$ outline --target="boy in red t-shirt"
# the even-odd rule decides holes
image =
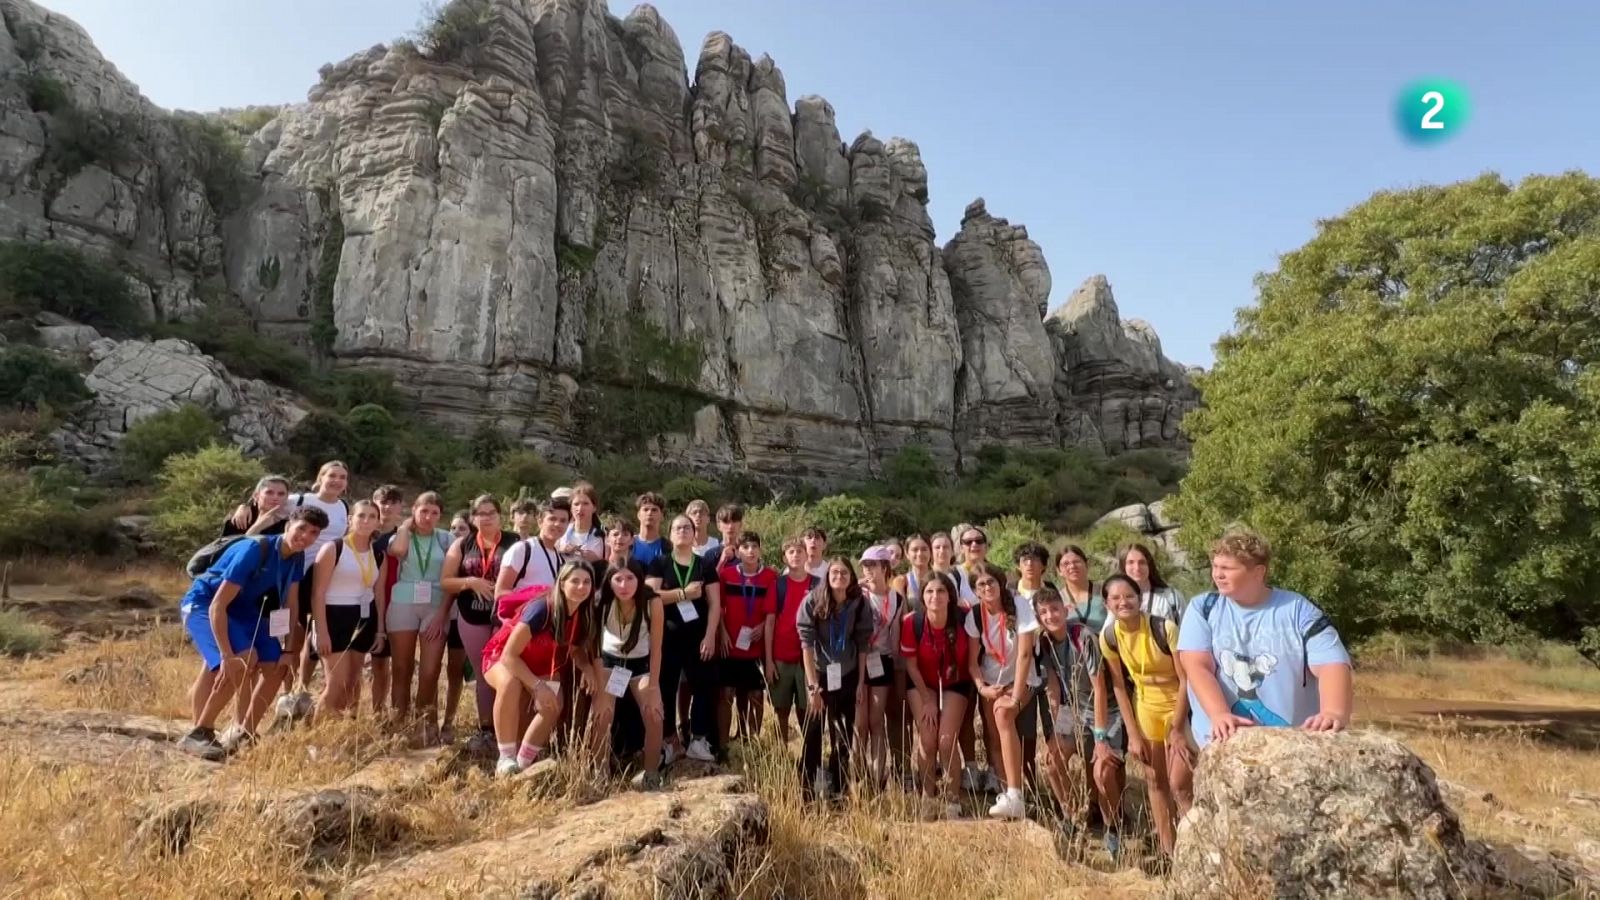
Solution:
[[[807,686],[800,640],[796,623],[797,614],[811,591],[820,582],[806,570],[806,550],[802,539],[790,538],[783,543],[783,553],[787,567],[783,576],[777,580],[769,617],[766,624],[766,678],[782,741],[787,744],[791,738],[788,716],[792,705],[796,709],[796,726],[803,724],[807,702]]]
[[[762,693],[765,689],[762,667],[766,643],[766,624],[773,611],[772,606],[778,575],[763,563],[761,539],[755,532],[745,532],[738,538],[737,560],[722,567],[719,572],[722,589],[722,623],[720,674],[721,692],[717,709],[719,746],[726,747],[733,716],[733,704],[737,701],[741,736],[752,738],[759,735],[763,708]]]

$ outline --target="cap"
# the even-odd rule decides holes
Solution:
[[[865,550],[860,558],[860,562],[879,562],[887,564],[892,563],[892,556],[891,551],[887,547],[879,545],[870,547]]]

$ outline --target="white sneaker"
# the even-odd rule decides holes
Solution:
[[[1025,815],[1025,805],[1019,794],[1008,791],[1002,794],[997,801],[989,810],[990,817],[1004,819],[1022,819]]]
[[[513,758],[502,758],[497,762],[494,775],[498,778],[508,778],[516,775],[521,771],[521,767],[517,760]]]
[[[706,738],[696,738],[690,742],[685,754],[688,759],[705,762],[715,762],[715,757]]]

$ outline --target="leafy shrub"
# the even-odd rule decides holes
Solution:
[[[709,481],[695,476],[682,476],[668,480],[659,490],[667,504],[667,515],[675,515],[682,512],[693,499],[702,499],[712,506],[714,512],[719,502],[717,487]]]
[[[87,166],[96,165],[109,170],[128,160],[131,155],[130,140],[140,131],[137,121],[132,115],[99,109],[86,110],[70,105],[54,111],[48,132],[45,158],[62,179],[73,176]]]
[[[225,115],[229,123],[242,135],[253,135],[276,117],[282,111],[282,107],[270,106],[251,106],[240,109],[226,110]]]
[[[0,474],[0,554],[6,555],[95,556],[113,555],[122,547],[114,526],[117,509],[109,505],[80,506],[74,492],[50,482],[50,470],[43,470],[39,480],[24,474]]]
[[[341,264],[345,233],[337,197],[332,189],[321,189],[319,193],[322,208],[328,211],[327,232],[323,237],[314,289],[309,332],[312,344],[324,356],[331,356],[338,334],[335,321],[334,300],[337,278]]]
[[[181,112],[172,115],[172,123],[182,145],[185,156],[202,186],[208,202],[219,216],[225,216],[243,207],[255,184],[246,169],[243,154],[243,143],[237,131],[225,122],[215,117]]]
[[[468,447],[433,424],[406,422],[396,436],[396,459],[399,470],[404,476],[421,484],[430,486],[444,484],[451,473],[471,463]]]
[[[607,454],[597,458],[582,469],[582,475],[596,486],[607,509],[631,518],[635,512],[634,502],[638,495],[647,491],[656,491],[675,474],[653,464],[644,455],[620,454]]]
[[[1082,546],[1092,556],[1108,564],[1113,563],[1117,552],[1127,544],[1140,543],[1150,548],[1163,574],[1174,571],[1174,566],[1164,548],[1146,536],[1120,523],[1109,522],[1095,528],[1085,536]]]
[[[141,314],[124,275],[113,266],[74,248],[62,244],[19,241],[0,241],[0,315],[26,317],[45,310],[99,328],[115,331],[126,331],[139,324]]]
[[[220,533],[221,523],[237,504],[246,499],[258,480],[266,473],[260,462],[246,457],[235,447],[212,445],[193,452],[168,458],[161,469],[152,527],[161,544],[174,558],[185,557]]]
[[[396,422],[389,410],[379,405],[369,403],[353,407],[345,416],[345,421],[350,430],[351,439],[346,459],[357,472],[374,472],[387,469],[393,459],[396,447],[395,436]]]
[[[307,460],[347,459],[355,440],[351,427],[341,415],[324,410],[313,410],[295,427],[288,438],[287,446],[290,451]]]
[[[912,444],[901,448],[883,463],[883,472],[886,490],[897,496],[914,496],[941,488],[945,480],[945,475],[927,446],[919,444]]]
[[[513,440],[492,423],[486,421],[480,423],[470,438],[467,447],[467,453],[472,463],[481,468],[488,468],[498,464],[501,458],[515,447]]]
[[[196,404],[184,404],[176,409],[159,412],[142,420],[128,429],[118,448],[118,467],[122,476],[131,482],[143,482],[156,475],[169,457],[190,453],[217,442],[222,434],[218,424],[206,410]]]
[[[833,495],[818,501],[811,509],[813,523],[826,531],[829,539],[829,554],[841,553],[854,556],[881,537],[883,532],[881,517],[873,504],[861,498],[847,495]]]
[[[415,35],[416,44],[426,57],[437,62],[469,64],[477,58],[479,52],[489,39],[493,25],[493,9],[490,0],[452,0],[445,4],[434,3],[425,8],[424,18]]]
[[[56,633],[47,626],[33,621],[19,610],[0,610],[0,656],[21,656],[44,653],[54,649],[59,643]]]
[[[813,523],[813,515],[809,506],[801,504],[770,503],[746,509],[745,529],[757,532],[763,539],[763,557],[770,564],[781,568],[783,564],[782,545],[787,538],[799,538],[804,530]]]
[[[315,393],[319,383],[319,377],[308,356],[287,342],[258,332],[254,324],[242,309],[211,305],[204,308],[192,321],[161,323],[152,330],[157,336],[181,338],[189,341],[224,364],[230,373],[239,377],[264,380],[308,395]]]
[[[1048,536],[1043,525],[1033,519],[1017,515],[1006,515],[988,521],[982,526],[989,539],[988,559],[1008,569],[1012,568],[1014,554],[1017,548],[1030,541],[1044,544],[1048,542]]]
[[[58,80],[40,73],[30,73],[24,77],[24,87],[27,93],[30,108],[36,112],[55,113],[70,108],[73,104],[72,98],[66,87]]]
[[[321,377],[308,393],[316,400],[346,414],[361,405],[377,405],[395,413],[401,413],[409,409],[411,404],[395,385],[389,372],[367,370],[343,369]]]
[[[566,482],[568,478],[562,470],[548,463],[533,451],[524,449],[507,453],[495,467],[460,469],[450,475],[443,490],[447,509],[457,509],[467,506],[474,497],[483,493],[495,495],[505,501],[515,500],[519,495],[543,499],[556,487]],[[508,518],[504,526],[509,527],[510,523]]]
[[[90,398],[92,394],[77,371],[46,351],[31,347],[22,346],[0,349],[0,405],[27,410],[53,409],[66,410]]]

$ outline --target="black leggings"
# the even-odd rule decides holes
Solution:
[[[668,739],[677,732],[677,702],[680,675],[689,685],[691,692],[689,723],[691,738],[703,738],[714,745],[716,741],[716,702],[718,690],[718,672],[716,660],[701,660],[699,648],[705,629],[680,627],[665,634],[660,685],[664,716],[663,735]]]
[[[832,784],[842,792],[847,788],[846,775],[848,771],[853,736],[856,705],[856,679],[846,678],[846,685],[835,691],[824,690],[821,694],[821,708],[808,705],[806,716],[801,771],[802,796],[807,800],[814,799],[814,783],[822,761],[822,744],[824,719],[827,723],[831,750],[828,763],[828,771]]]

